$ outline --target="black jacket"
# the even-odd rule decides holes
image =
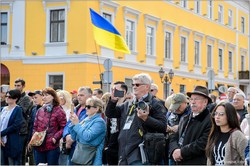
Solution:
[[[165,133],[166,129],[166,118],[164,112],[165,112],[164,108],[158,99],[152,97],[151,94],[147,94],[149,95],[143,100],[146,102],[150,103],[150,108],[149,115],[146,121],[145,122],[139,118],[137,116],[136,109],[133,109],[132,113],[130,115],[136,114],[135,115],[135,116],[130,128],[131,129],[125,130],[123,128],[127,117],[129,113],[130,109],[135,102],[135,100],[132,104],[131,102],[126,102],[119,106],[116,106],[116,103],[111,100],[110,99],[106,109],[106,116],[109,118],[120,118],[120,131],[118,139],[119,146],[119,150],[118,154],[119,158],[119,164],[121,165],[125,165],[130,164],[135,161],[141,160],[141,158],[138,146],[142,141],[142,137],[139,133],[139,126],[141,125],[145,132],[154,132]]]
[[[176,164],[181,165],[206,165],[206,161],[207,161],[205,153],[205,148],[207,143],[208,137],[211,127],[210,113],[209,113],[208,109],[206,109],[201,113],[195,117],[192,117],[192,112],[191,114],[186,116],[181,120],[179,125],[178,128],[178,132],[175,133],[170,136],[169,150],[171,158],[173,153],[175,149],[181,149],[181,154],[183,158],[184,159]],[[181,136],[189,120],[190,117],[190,122],[187,128],[183,143],[183,146],[180,147],[178,144],[179,139]]]

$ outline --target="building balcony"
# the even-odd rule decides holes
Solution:
[[[245,71],[239,71],[239,79],[249,79],[249,71],[247,70]]]

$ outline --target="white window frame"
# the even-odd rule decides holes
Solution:
[[[223,71],[224,67],[223,63],[224,61],[224,49],[223,48],[219,48],[218,51],[218,67],[219,71]],[[220,49],[221,51],[221,63],[220,60]]]
[[[213,1],[212,0],[208,0],[207,3],[208,3],[207,6],[207,16],[209,19],[213,19]],[[210,3],[211,1],[211,5]]]
[[[230,9],[228,9],[228,26],[232,28],[233,26],[233,11]]]
[[[201,0],[195,0],[194,4],[195,2],[195,13],[200,14],[201,14]]]
[[[125,21],[126,26],[125,31],[126,29],[125,38],[126,42],[131,52],[136,52],[136,45],[137,47],[136,42],[136,37],[137,27],[137,23],[135,19],[126,19],[126,23]],[[133,30],[129,30],[129,31],[128,33],[127,25],[129,20],[131,22],[133,23]],[[130,33],[129,32],[132,32],[133,36],[132,37],[132,48],[130,48],[130,42],[129,44],[130,39],[129,37],[131,36],[126,34]],[[127,39],[128,37],[129,39]]]
[[[164,58],[168,59],[169,60],[173,59],[172,52],[173,54],[173,33],[171,31],[165,30],[164,33]],[[167,55],[166,52],[167,52],[166,49],[166,40],[167,42],[166,38],[166,34],[169,33],[170,35],[170,41],[169,45],[170,49],[169,47],[170,51],[169,52],[169,57],[165,56]]]
[[[155,50],[156,44],[156,28],[154,26],[148,25],[146,27],[146,55],[149,56],[155,56],[155,52],[156,48]],[[148,36],[147,31],[148,28],[152,29],[153,33],[152,40],[152,49],[151,47],[152,50],[150,52],[152,53],[147,52],[149,51],[148,45],[148,38],[150,38],[150,36]]]
[[[222,5],[219,5],[218,8],[218,22],[222,24],[224,23],[224,9]]]
[[[185,94],[186,92],[186,85],[182,84],[179,85],[180,90],[180,94],[181,93]],[[183,88],[183,92],[182,90]]]
[[[195,65],[199,65],[201,64],[201,42],[197,40],[195,40],[194,43],[194,55],[195,53],[194,58],[194,63]],[[199,50],[198,51],[198,64],[197,64],[196,53],[196,41],[198,44],[199,49],[198,47]]]
[[[209,44],[206,45],[207,47],[206,51],[207,50],[206,54],[207,58],[207,68],[213,68],[213,45]],[[210,59],[211,57],[210,61],[211,60],[210,64],[211,63],[210,65],[212,66],[208,66],[208,46],[212,47],[211,48],[211,54]]]
[[[188,0],[180,0],[180,6],[184,8],[188,8]]]
[[[102,17],[109,21],[112,25],[113,23],[114,17],[112,13],[103,11],[102,13]],[[106,15],[110,15],[110,20],[105,17]]]
[[[242,54],[241,55],[241,59],[240,57],[241,62],[241,66],[239,67],[241,67],[241,71],[245,71],[246,67],[246,61],[245,63],[246,57],[246,56]]]
[[[63,77],[62,90],[64,89],[65,85],[65,73],[63,72],[50,72],[46,73],[46,87],[49,87],[50,79],[49,81],[50,76],[62,76]]]
[[[233,72],[233,51],[229,50],[228,53],[228,70],[229,72]],[[230,59],[230,52],[231,54],[231,62]],[[230,66],[230,64],[231,64],[231,65]]]
[[[245,23],[246,25],[246,21],[245,17],[242,16],[240,20],[241,32],[244,33],[245,33],[246,29],[245,30],[246,26]],[[242,18],[244,22],[242,24]]]
[[[7,33],[6,31],[7,35],[6,33],[7,40],[5,45],[2,45],[0,44],[1,47],[8,46],[10,43],[9,35],[10,29],[9,31],[10,27],[10,11],[8,10],[1,10],[1,13],[7,13]]]
[[[186,36],[181,35],[180,38],[180,62],[185,63],[187,63],[188,57],[187,55],[188,51],[188,45],[187,47],[188,43],[188,37]],[[185,58],[183,62],[182,57],[182,38],[186,39],[185,40],[185,47],[184,45],[185,49],[184,47],[185,51],[184,49],[185,53],[184,51],[185,56],[184,54],[185,57],[183,58]]]
[[[46,44],[58,45],[62,45],[67,43],[67,26],[68,22],[67,20],[68,10],[67,6],[59,6],[55,7],[47,7],[46,10]],[[64,41],[62,42],[50,42],[50,12],[53,10],[62,10],[60,9],[64,9],[65,14],[64,31]]]

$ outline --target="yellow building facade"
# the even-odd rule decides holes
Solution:
[[[1,70],[1,84],[9,84],[12,89],[16,77],[22,77],[26,82],[26,90],[35,90],[50,86],[55,88],[68,90],[77,89],[81,86],[101,87],[96,83],[102,79],[104,92],[110,89],[105,83],[112,81],[124,81],[128,84],[131,92],[131,79],[135,74],[143,72],[148,73],[159,87],[158,96],[163,98],[169,94],[171,88],[176,92],[189,92],[197,85],[211,86],[210,83],[215,84],[214,88],[221,86],[234,86],[239,87],[250,97],[249,64],[249,5],[247,1],[196,1],[179,0],[147,1],[90,1],[68,0],[26,0],[22,1],[14,0],[2,0],[0,5],[1,13]],[[131,51],[130,55],[117,52],[95,44],[89,8],[91,8],[107,19],[114,25],[124,38]],[[172,69],[174,73],[174,78],[166,83],[158,75],[161,66],[167,74]],[[111,59],[112,67],[110,71],[106,71],[103,64],[106,59]],[[209,83],[208,71],[214,73],[214,77]],[[241,77],[242,73],[248,73],[248,77]]]

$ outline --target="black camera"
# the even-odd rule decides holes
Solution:
[[[62,145],[61,154],[68,155],[70,154],[70,150],[72,149],[67,149],[66,146],[66,142],[63,142]]]
[[[148,105],[147,103],[143,101],[139,101],[136,105],[136,107],[141,109],[142,110],[146,110],[146,109]]]

